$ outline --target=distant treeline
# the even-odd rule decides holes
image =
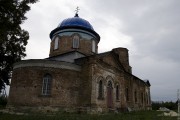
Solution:
[[[153,110],[157,110],[161,107],[165,107],[171,110],[177,110],[178,108],[178,102],[177,101],[175,102],[170,101],[172,102],[166,102],[160,101],[162,102],[157,102],[153,101],[152,104],[152,108]]]

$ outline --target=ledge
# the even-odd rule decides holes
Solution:
[[[66,69],[78,71],[81,71],[81,66],[71,63],[59,61],[52,60],[42,59],[33,59],[35,60],[29,59],[31,60],[23,60],[19,62],[15,63],[13,69],[21,68],[26,67],[48,67],[55,68]]]

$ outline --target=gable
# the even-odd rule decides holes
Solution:
[[[100,55],[99,58],[101,61],[107,64],[116,68],[124,70],[124,69],[119,60],[117,56],[115,56],[117,55],[111,52],[109,52],[103,55]]]

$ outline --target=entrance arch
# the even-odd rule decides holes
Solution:
[[[109,108],[113,108],[113,91],[112,82],[110,81],[108,81],[107,92],[107,107]]]

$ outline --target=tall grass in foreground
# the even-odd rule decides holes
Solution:
[[[157,115],[161,114],[161,112],[153,111],[138,111],[140,112],[123,113],[115,114],[115,113],[97,114],[89,115],[91,114],[80,114],[64,113],[60,113],[49,115],[51,114],[38,114],[20,115],[16,115],[6,114],[0,113],[0,120],[177,120],[177,117],[173,117],[159,116]]]

